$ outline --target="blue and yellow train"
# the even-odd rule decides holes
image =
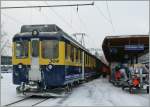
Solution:
[[[22,93],[29,92],[42,92],[53,89],[61,87],[68,87],[81,82],[83,80],[85,80],[98,77],[101,73],[101,70],[104,65],[97,57],[93,55],[85,48],[56,25],[55,24],[52,24],[48,25],[25,25],[21,27],[21,32],[17,34],[13,37],[13,55],[12,59],[13,67],[13,83],[19,85],[17,88],[17,92],[24,92]]]

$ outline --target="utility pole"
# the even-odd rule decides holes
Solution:
[[[84,33],[74,33],[73,35],[76,39],[77,41],[77,36],[81,36],[81,38],[79,42],[81,42],[79,43],[85,47],[84,37],[88,35]]]

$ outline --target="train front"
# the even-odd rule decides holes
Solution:
[[[64,43],[60,41],[59,33],[53,31],[57,31],[56,27],[54,26],[53,30],[51,32],[47,31],[45,31],[45,27],[43,31],[43,25],[41,28],[41,26],[35,29],[36,28],[32,26],[26,27],[23,26],[24,30],[25,31],[15,35],[13,39],[13,54],[12,58],[13,68],[13,83],[19,85],[16,89],[17,89],[17,92],[22,93],[28,93],[26,92],[35,93],[46,92],[47,90],[63,86],[64,82],[64,75],[65,75],[63,71],[63,53],[59,54]],[[50,27],[46,29],[50,30]],[[25,30],[28,29],[27,31]]]

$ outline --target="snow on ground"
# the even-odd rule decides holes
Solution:
[[[127,92],[122,90],[121,88],[115,87],[111,84],[109,83],[107,79],[99,78],[100,79],[96,79],[87,83],[85,83],[74,89],[73,88],[72,94],[68,97],[62,100],[62,98],[54,98],[44,101],[46,102],[41,103],[38,105],[36,106],[57,106],[55,105],[64,106],[149,106],[149,95],[147,94],[130,94]],[[1,104],[4,105],[18,100],[24,98],[19,96],[16,93],[16,85],[13,85],[12,82],[12,74],[10,73],[2,73],[3,79],[1,79]],[[26,106],[26,105],[27,104],[23,105]]]
[[[83,84],[82,86],[75,90],[74,90],[72,94],[62,105],[66,105],[71,106],[71,105],[78,106],[93,106],[91,105],[98,106],[148,106],[149,104],[149,98],[148,94],[130,94],[127,92],[121,90],[123,89],[115,87],[111,84],[109,83],[107,79],[104,79],[100,78],[102,79],[97,79],[92,81],[88,83]]]
[[[12,102],[17,101],[24,98],[25,97],[18,96],[16,93],[16,85],[13,85],[12,82],[12,73],[1,73],[1,75],[3,78],[1,80],[1,105],[4,105]]]

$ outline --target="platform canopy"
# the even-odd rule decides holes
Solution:
[[[118,36],[106,36],[104,39],[102,46],[103,51],[106,58],[108,62],[112,62],[115,61],[120,62],[120,61],[122,62],[126,60],[129,60],[131,57],[136,56],[140,56],[148,52],[149,52],[149,35],[122,35]]]

